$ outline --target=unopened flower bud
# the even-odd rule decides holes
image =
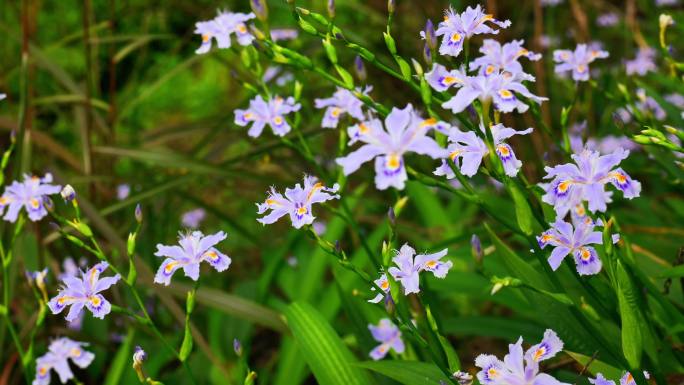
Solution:
[[[385,296],[384,306],[386,311],[390,316],[394,314],[396,310],[396,306],[390,293],[387,293]]]
[[[268,8],[266,3],[265,0],[251,0],[250,3],[252,10],[259,20],[264,21],[268,18]]]
[[[428,19],[425,26],[424,33],[424,37],[426,41],[426,43],[430,48],[431,49],[436,49],[437,45],[437,39],[435,33],[433,22],[429,19]]]
[[[483,256],[483,252],[481,242],[479,238],[476,234],[473,234],[471,238],[471,252],[477,264],[481,264]]]
[[[143,215],[141,207],[139,203],[136,205],[135,212],[135,218],[138,223],[141,223],[143,218]]]
[[[431,67],[432,65],[433,60],[432,57],[432,51],[427,42],[424,46],[423,53],[423,57],[428,67]]]
[[[54,203],[51,198],[50,198],[46,196],[44,197],[43,198],[43,202],[44,206],[48,212],[53,212],[54,208]]]
[[[233,344],[233,349],[235,353],[238,357],[241,357],[243,352],[241,343],[239,339],[235,338],[234,337]]]
[[[354,67],[357,77],[361,82],[365,82],[367,78],[367,75],[365,66],[363,60],[360,56],[356,56],[354,63]]]
[[[75,191],[71,185],[67,184],[62,190],[60,193],[65,202],[70,202],[74,199],[76,195]]]
[[[133,364],[132,366],[136,372],[140,381],[145,383],[145,376],[143,370],[143,364],[147,357],[146,353],[140,346],[136,346],[133,355]]]
[[[389,13],[392,14],[395,12],[396,8],[396,1],[394,0],[388,0],[387,6],[388,10]]]
[[[396,222],[396,217],[394,209],[391,205],[389,209],[387,214],[391,225],[394,226],[395,226]]]
[[[327,5],[327,11],[330,18],[333,19],[335,16],[336,11],[335,6],[335,0],[328,0]]]

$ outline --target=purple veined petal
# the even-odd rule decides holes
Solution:
[[[290,214],[291,221],[294,228],[298,229],[306,225],[310,225],[314,222],[315,218],[311,213],[309,207],[303,206],[295,211],[291,211]]]
[[[116,276],[109,277],[105,277],[98,280],[94,288],[94,292],[97,293],[106,290],[118,282],[120,278],[121,278],[119,274],[114,275]]]
[[[96,294],[91,296],[86,300],[85,304],[87,309],[90,310],[95,318],[103,319],[111,310],[111,305],[101,294]]]
[[[349,175],[359,169],[361,165],[384,153],[384,149],[375,145],[370,144],[366,144],[344,157],[338,158],[336,159],[336,163],[343,167],[343,171],[345,175]]]
[[[197,251],[198,255],[203,253],[222,241],[226,239],[227,235],[224,231],[219,231],[217,233],[205,236],[200,239],[199,244],[199,248]]]
[[[203,36],[203,40],[200,46],[195,51],[196,54],[204,54],[210,51],[212,45],[211,40],[209,38],[205,40]]]
[[[496,356],[487,354],[480,354],[475,361],[476,366],[482,369],[482,370],[478,372],[476,376],[481,384],[486,385],[492,385],[497,384],[501,377],[505,374],[504,363],[499,360]]]
[[[407,295],[413,293],[420,293],[419,284],[419,271],[414,271],[409,274],[399,279],[399,280],[404,288],[404,294]]]
[[[255,120],[252,125],[248,131],[248,136],[253,137],[255,138],[260,136],[266,124],[264,121],[260,120]]]
[[[437,278],[444,278],[453,264],[451,261],[442,262],[441,259],[447,255],[449,249],[444,249],[440,251],[432,254],[425,255],[421,254],[415,256],[414,264],[417,269],[422,270],[429,271],[433,273]]]
[[[367,301],[370,303],[378,303],[383,300],[384,296],[383,294],[378,293],[375,297]]]
[[[623,192],[623,196],[628,199],[631,199],[639,196],[641,191],[641,186],[640,182],[633,180],[625,171],[619,168],[609,174],[609,182],[617,188]]]
[[[472,104],[472,102],[480,96],[480,91],[467,85],[458,90],[457,94],[446,102],[442,104],[442,107],[446,109],[451,109],[453,113],[459,113],[463,111],[467,107]]]
[[[84,300],[79,300],[72,303],[68,313],[67,314],[65,318],[66,322],[73,322],[79,318],[82,314],[83,308],[85,305]]]
[[[580,247],[573,252],[575,262],[577,266],[577,270],[580,275],[593,275],[599,273],[602,267],[602,263],[596,251],[593,247]]]
[[[264,224],[264,225],[269,224],[275,223],[277,220],[286,215],[289,214],[289,207],[278,206],[276,207],[271,207],[272,211],[267,215],[263,217],[257,219],[258,222]],[[264,206],[260,206],[260,211]]]
[[[41,357],[36,360],[36,376],[31,385],[50,385],[51,377],[50,373],[52,366],[52,357],[49,353]]]
[[[219,272],[226,271],[224,270],[228,269],[232,261],[231,258],[216,249],[212,248],[203,254],[202,259],[208,262],[213,268]]]
[[[386,356],[389,351],[390,347],[389,344],[384,343],[379,345],[370,352],[369,355],[372,359],[377,361],[382,359]]]
[[[337,107],[328,107],[325,111],[321,126],[325,128],[336,128],[339,122],[340,116],[345,113],[341,108]]]
[[[544,334],[542,341],[538,344],[531,347],[526,351],[525,356],[526,360],[530,361],[539,362],[554,357],[558,352],[562,351],[564,345],[562,341],[554,331],[550,329],[547,329]]]
[[[8,209],[3,218],[6,221],[8,221],[12,223],[15,223],[18,218],[18,213],[19,215],[20,210],[23,206],[23,204],[15,201],[9,203],[9,205]]]
[[[75,303],[80,299],[74,295],[62,293],[50,299],[48,303],[48,307],[49,307],[53,314],[58,314],[62,312],[66,307]]]
[[[562,246],[558,246],[553,249],[551,254],[548,259],[549,264],[554,271],[558,269],[564,258],[569,254],[571,250],[567,247]]]
[[[517,159],[513,150],[508,144],[504,143],[498,143],[495,150],[503,165],[506,175],[512,177],[516,176],[519,170],[522,165],[521,161]]]
[[[385,119],[385,128],[395,143],[398,142],[402,135],[409,125],[413,117],[413,108],[411,104],[407,104],[405,108],[401,109],[394,107],[392,109]]]
[[[193,262],[183,265],[183,267],[184,275],[189,278],[195,281],[199,279],[200,266],[200,262]]]
[[[74,364],[81,368],[85,368],[89,366],[95,358],[95,354],[91,352],[79,348],[77,349],[72,349],[72,353],[70,356]]]
[[[389,155],[376,157],[375,162],[375,170],[376,174],[375,179],[375,185],[378,190],[384,190],[389,187],[393,187],[399,190],[403,190],[405,186],[405,181],[408,179],[403,159],[400,155],[391,154]]]
[[[520,377],[524,377],[525,369],[523,360],[522,337],[519,337],[518,341],[514,344],[509,344],[509,353],[505,356],[503,361],[505,366],[514,374]]]
[[[494,141],[494,143],[498,143],[502,142],[511,137],[515,135],[526,135],[533,132],[533,128],[527,128],[529,129],[519,131],[511,128],[506,127],[502,124],[498,124],[490,127]],[[479,127],[482,129],[482,126]]]
[[[163,284],[167,286],[170,284],[171,278],[175,272],[177,270],[183,266],[182,262],[170,258],[166,258],[160,266],[155,276],[154,282],[159,284]]]
[[[52,367],[56,373],[57,373],[61,383],[64,384],[70,379],[74,378],[73,373],[70,368],[68,362],[66,358],[61,358],[61,357],[54,360],[52,364]]]
[[[598,157],[597,168],[596,173],[606,173],[621,163],[621,161],[627,158],[630,152],[630,151],[622,148],[618,148],[611,154],[603,155]]]
[[[463,175],[470,177],[474,176],[477,172],[479,168],[483,158],[484,154],[477,152],[465,152],[460,155],[461,160],[460,165],[460,170]]]
[[[440,64],[435,63],[431,71],[425,74],[425,79],[431,87],[437,91],[442,92],[453,86],[459,86],[463,84],[465,76],[458,71],[454,70],[448,72],[445,67]]]
[[[592,213],[597,211],[601,212],[605,212],[607,208],[607,203],[611,202],[610,201],[610,194],[605,191],[603,184],[599,183],[594,183],[583,186],[584,192],[584,197],[588,202],[588,208]]]
[[[399,329],[388,318],[384,318],[380,320],[378,325],[369,324],[368,327],[371,334],[374,339],[379,342],[387,342],[400,335]]]
[[[585,235],[581,241],[582,245],[595,244],[601,244],[603,243],[602,234],[601,232],[595,231],[590,231],[589,233]]]
[[[400,337],[401,336],[398,336],[393,339],[392,339],[390,343],[391,349],[393,349],[396,353],[400,354],[404,352],[405,350],[405,345],[403,341]]]
[[[422,136],[413,140],[406,149],[408,151],[414,152],[418,154],[430,156],[434,159],[439,159],[447,156],[446,150],[437,144],[435,140],[430,137],[426,136]]]
[[[275,135],[281,137],[285,135],[290,132],[291,128],[289,124],[285,118],[281,116],[275,116],[269,123]]]
[[[168,246],[160,244],[156,244],[157,250],[154,255],[160,257],[168,257],[173,259],[182,260],[187,258],[186,252],[181,247],[176,245]]]

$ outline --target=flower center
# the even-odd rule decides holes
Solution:
[[[178,262],[176,261],[172,261],[166,265],[165,270],[166,273],[170,273],[178,264]]]
[[[400,157],[395,154],[390,154],[387,158],[386,165],[388,169],[393,170],[397,170],[400,166]]]
[[[502,98],[507,99],[511,98],[513,95],[509,90],[503,89],[498,91],[499,94]]]
[[[331,112],[332,117],[337,118],[340,114],[342,111],[341,109],[336,107],[337,108],[333,108]]]
[[[100,306],[101,302],[100,298],[97,296],[91,296],[89,299],[93,306],[98,307]]]
[[[202,36],[202,41],[205,43],[209,41],[210,37],[209,35],[205,34],[203,35]]]
[[[452,33],[451,40],[453,42],[457,42],[461,41],[462,37],[459,33],[454,33],[453,35]]]

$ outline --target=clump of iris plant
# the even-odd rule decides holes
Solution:
[[[76,320],[82,312],[84,307],[92,313],[94,317],[102,319],[111,311],[111,303],[100,293],[108,289],[119,281],[120,277],[119,273],[110,277],[99,277],[109,266],[107,262],[101,262],[86,271],[80,271],[80,277],[75,275],[63,276],[62,281],[63,285],[60,289],[58,295],[49,301],[48,305],[54,315],[62,312],[67,306],[71,307],[65,319],[70,322]]]
[[[195,281],[199,280],[200,266],[200,262],[208,262],[213,268],[219,272],[226,271],[232,262],[231,258],[217,250],[214,246],[222,241],[228,236],[222,231],[206,236],[201,231],[194,231],[188,234],[179,234],[179,245],[168,246],[157,243],[157,250],[154,256],[163,257],[167,257],[160,266],[155,276],[154,282],[168,286],[174,273],[181,268],[183,269],[185,276]]]
[[[446,151],[435,142],[435,140],[427,135],[430,130],[444,124],[432,119],[423,119],[414,110],[412,105],[408,104],[404,109],[393,108],[383,122],[378,119],[371,119],[348,128],[350,140],[349,145],[359,142],[364,143],[361,147],[344,157],[335,159],[338,164],[343,167],[344,175],[350,175],[360,168],[362,164],[375,158],[375,182],[377,189],[382,190],[392,187],[402,191],[407,179],[407,174],[403,156],[407,153],[413,152],[436,159],[442,158]]]
[[[394,350],[396,353],[400,354],[404,352],[405,348],[404,342],[401,338],[401,332],[398,327],[391,322],[391,320],[385,318],[380,320],[379,324],[377,326],[372,324],[368,325],[370,331],[373,338],[381,343],[368,354],[374,360],[379,360],[385,357],[390,350]]]
[[[278,192],[272,187],[268,194],[268,198],[261,204],[257,204],[258,210],[258,214],[265,214],[267,211],[272,210],[268,214],[261,218],[257,219],[261,224],[272,224],[282,217],[289,214],[293,227],[298,229],[305,225],[309,225],[313,223],[315,219],[312,212],[312,204],[321,203],[334,199],[339,199],[339,195],[336,194],[339,188],[337,184],[330,188],[317,181],[316,177],[305,175],[304,177],[303,186],[298,183],[292,188],[287,188],[284,195]]]
[[[563,343],[553,330],[547,329],[541,342],[531,347],[523,353],[522,343],[523,341],[521,336],[515,344],[509,344],[509,353],[505,356],[503,361],[493,355],[481,354],[476,359],[474,364],[482,369],[477,374],[477,378],[482,385],[490,385],[528,384],[551,385],[568,385],[557,380],[548,374],[539,372],[539,362],[553,357],[563,349]]]
[[[49,385],[51,381],[51,371],[54,370],[63,384],[75,377],[69,365],[69,361],[82,369],[87,367],[91,364],[95,357],[93,353],[82,349],[89,344],[75,341],[68,338],[63,337],[54,340],[50,343],[47,353],[41,356],[36,359],[36,376],[32,384],[35,385]]]
[[[279,96],[275,96],[266,101],[261,95],[257,95],[250,103],[248,110],[235,109],[235,124],[243,127],[251,123],[252,125],[248,131],[249,137],[259,137],[266,125],[269,125],[275,135],[282,137],[290,131],[291,127],[284,116],[299,110],[301,105],[295,102],[294,97],[289,97],[285,99]]]
[[[45,201],[49,195],[57,194],[61,192],[62,186],[51,184],[53,180],[51,173],[48,173],[42,178],[35,176],[24,175],[23,182],[14,181],[10,185],[6,187],[2,196],[0,196],[0,214],[5,213],[3,219],[10,222],[15,223],[22,208],[24,208],[30,220],[35,222],[45,217],[48,213]]]
[[[212,20],[197,22],[194,33],[201,35],[202,41],[201,45],[195,52],[198,54],[205,54],[211,49],[213,40],[216,40],[217,47],[221,49],[230,48],[231,44],[231,36],[234,32],[236,36],[238,44],[245,46],[250,45],[255,38],[249,31],[246,22],[255,18],[254,13],[235,13],[224,11],[219,11],[218,15]]]

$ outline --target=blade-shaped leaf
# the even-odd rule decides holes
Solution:
[[[357,366],[353,365],[356,360],[332,327],[320,313],[314,307],[302,302],[296,302],[289,306],[286,311],[287,320],[291,330],[307,362],[318,382],[322,384],[341,385],[368,384],[373,382],[367,373]]]
[[[440,382],[449,383],[449,381],[441,370],[433,364],[415,361],[389,360],[381,361],[368,361],[357,364],[357,365],[379,373],[403,384],[410,385],[419,385],[423,384],[428,385],[440,384]]]

